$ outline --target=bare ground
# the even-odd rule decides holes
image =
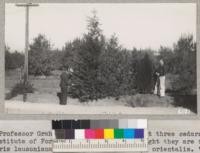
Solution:
[[[120,98],[119,100],[115,100],[114,98],[98,100],[99,101],[92,101],[84,103],[80,103],[77,99],[68,98],[68,104],[66,105],[59,105],[59,103],[58,99],[55,95],[51,94],[47,94],[36,93],[32,94],[28,94],[28,101],[26,102],[22,102],[22,95],[20,95],[11,100],[7,100],[5,104],[5,109],[6,113],[15,114],[130,114],[144,114],[151,115],[160,114],[171,115],[178,114],[180,110],[184,108],[180,107],[175,107],[168,101],[164,100],[160,102],[159,102],[155,100],[151,102],[151,100],[151,99],[155,99],[156,96],[152,95],[148,95],[148,100],[150,96],[150,100],[147,106],[145,99],[141,105],[141,101],[136,101],[135,100],[142,95],[137,95],[133,97],[128,96]],[[170,97],[166,97],[166,99],[170,99]],[[132,103],[136,104],[134,105],[136,106],[132,106]]]

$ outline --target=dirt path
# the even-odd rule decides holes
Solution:
[[[181,107],[175,107],[177,108],[169,107],[138,107],[132,108],[134,107],[120,105],[112,106],[111,105],[107,106],[98,106],[89,104],[81,105],[72,104],[64,105],[55,104],[39,103],[34,103],[28,102],[24,103],[20,101],[6,101],[5,105],[5,109],[6,113],[15,114],[147,114],[151,115],[158,114],[166,114],[171,115],[176,114],[180,111]]]
[[[181,107],[175,107],[166,100],[170,97],[165,96],[167,98],[162,100],[164,101],[154,102],[160,100],[156,96],[152,95],[137,95],[134,97],[123,97],[119,100],[115,100],[114,98],[106,98],[101,100],[82,103],[77,99],[68,98],[68,105],[59,105],[59,100],[55,93],[44,93],[36,92],[33,94],[29,94],[27,102],[22,102],[22,94],[12,99],[5,102],[5,109],[6,113],[17,114],[130,114],[150,114],[148,115],[161,114],[169,115],[178,114],[183,108],[186,112],[190,112],[189,110]],[[130,106],[130,100],[138,102],[138,98],[142,97],[147,100],[148,105],[144,107],[140,107],[140,104],[135,107]]]

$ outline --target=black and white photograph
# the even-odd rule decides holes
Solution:
[[[133,115],[137,114],[158,115],[197,115],[197,73],[196,24],[197,16],[196,3],[61,3],[7,3],[5,6],[5,112],[11,114],[108,114]]]

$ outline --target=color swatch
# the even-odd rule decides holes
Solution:
[[[146,136],[144,131],[147,127],[147,121],[142,119],[141,120],[135,119],[123,119],[121,120],[66,120],[52,121],[52,129],[55,130],[55,135],[56,139],[108,139],[142,139]],[[140,125],[137,124],[139,123]]]
[[[104,139],[114,139],[114,129],[104,129]]]

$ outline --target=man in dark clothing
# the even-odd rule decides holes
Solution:
[[[71,83],[71,72],[70,74],[69,70],[65,71],[64,70],[60,76],[60,86],[61,90],[60,97],[60,104],[62,105],[66,105],[67,103],[67,96],[69,87]]]

